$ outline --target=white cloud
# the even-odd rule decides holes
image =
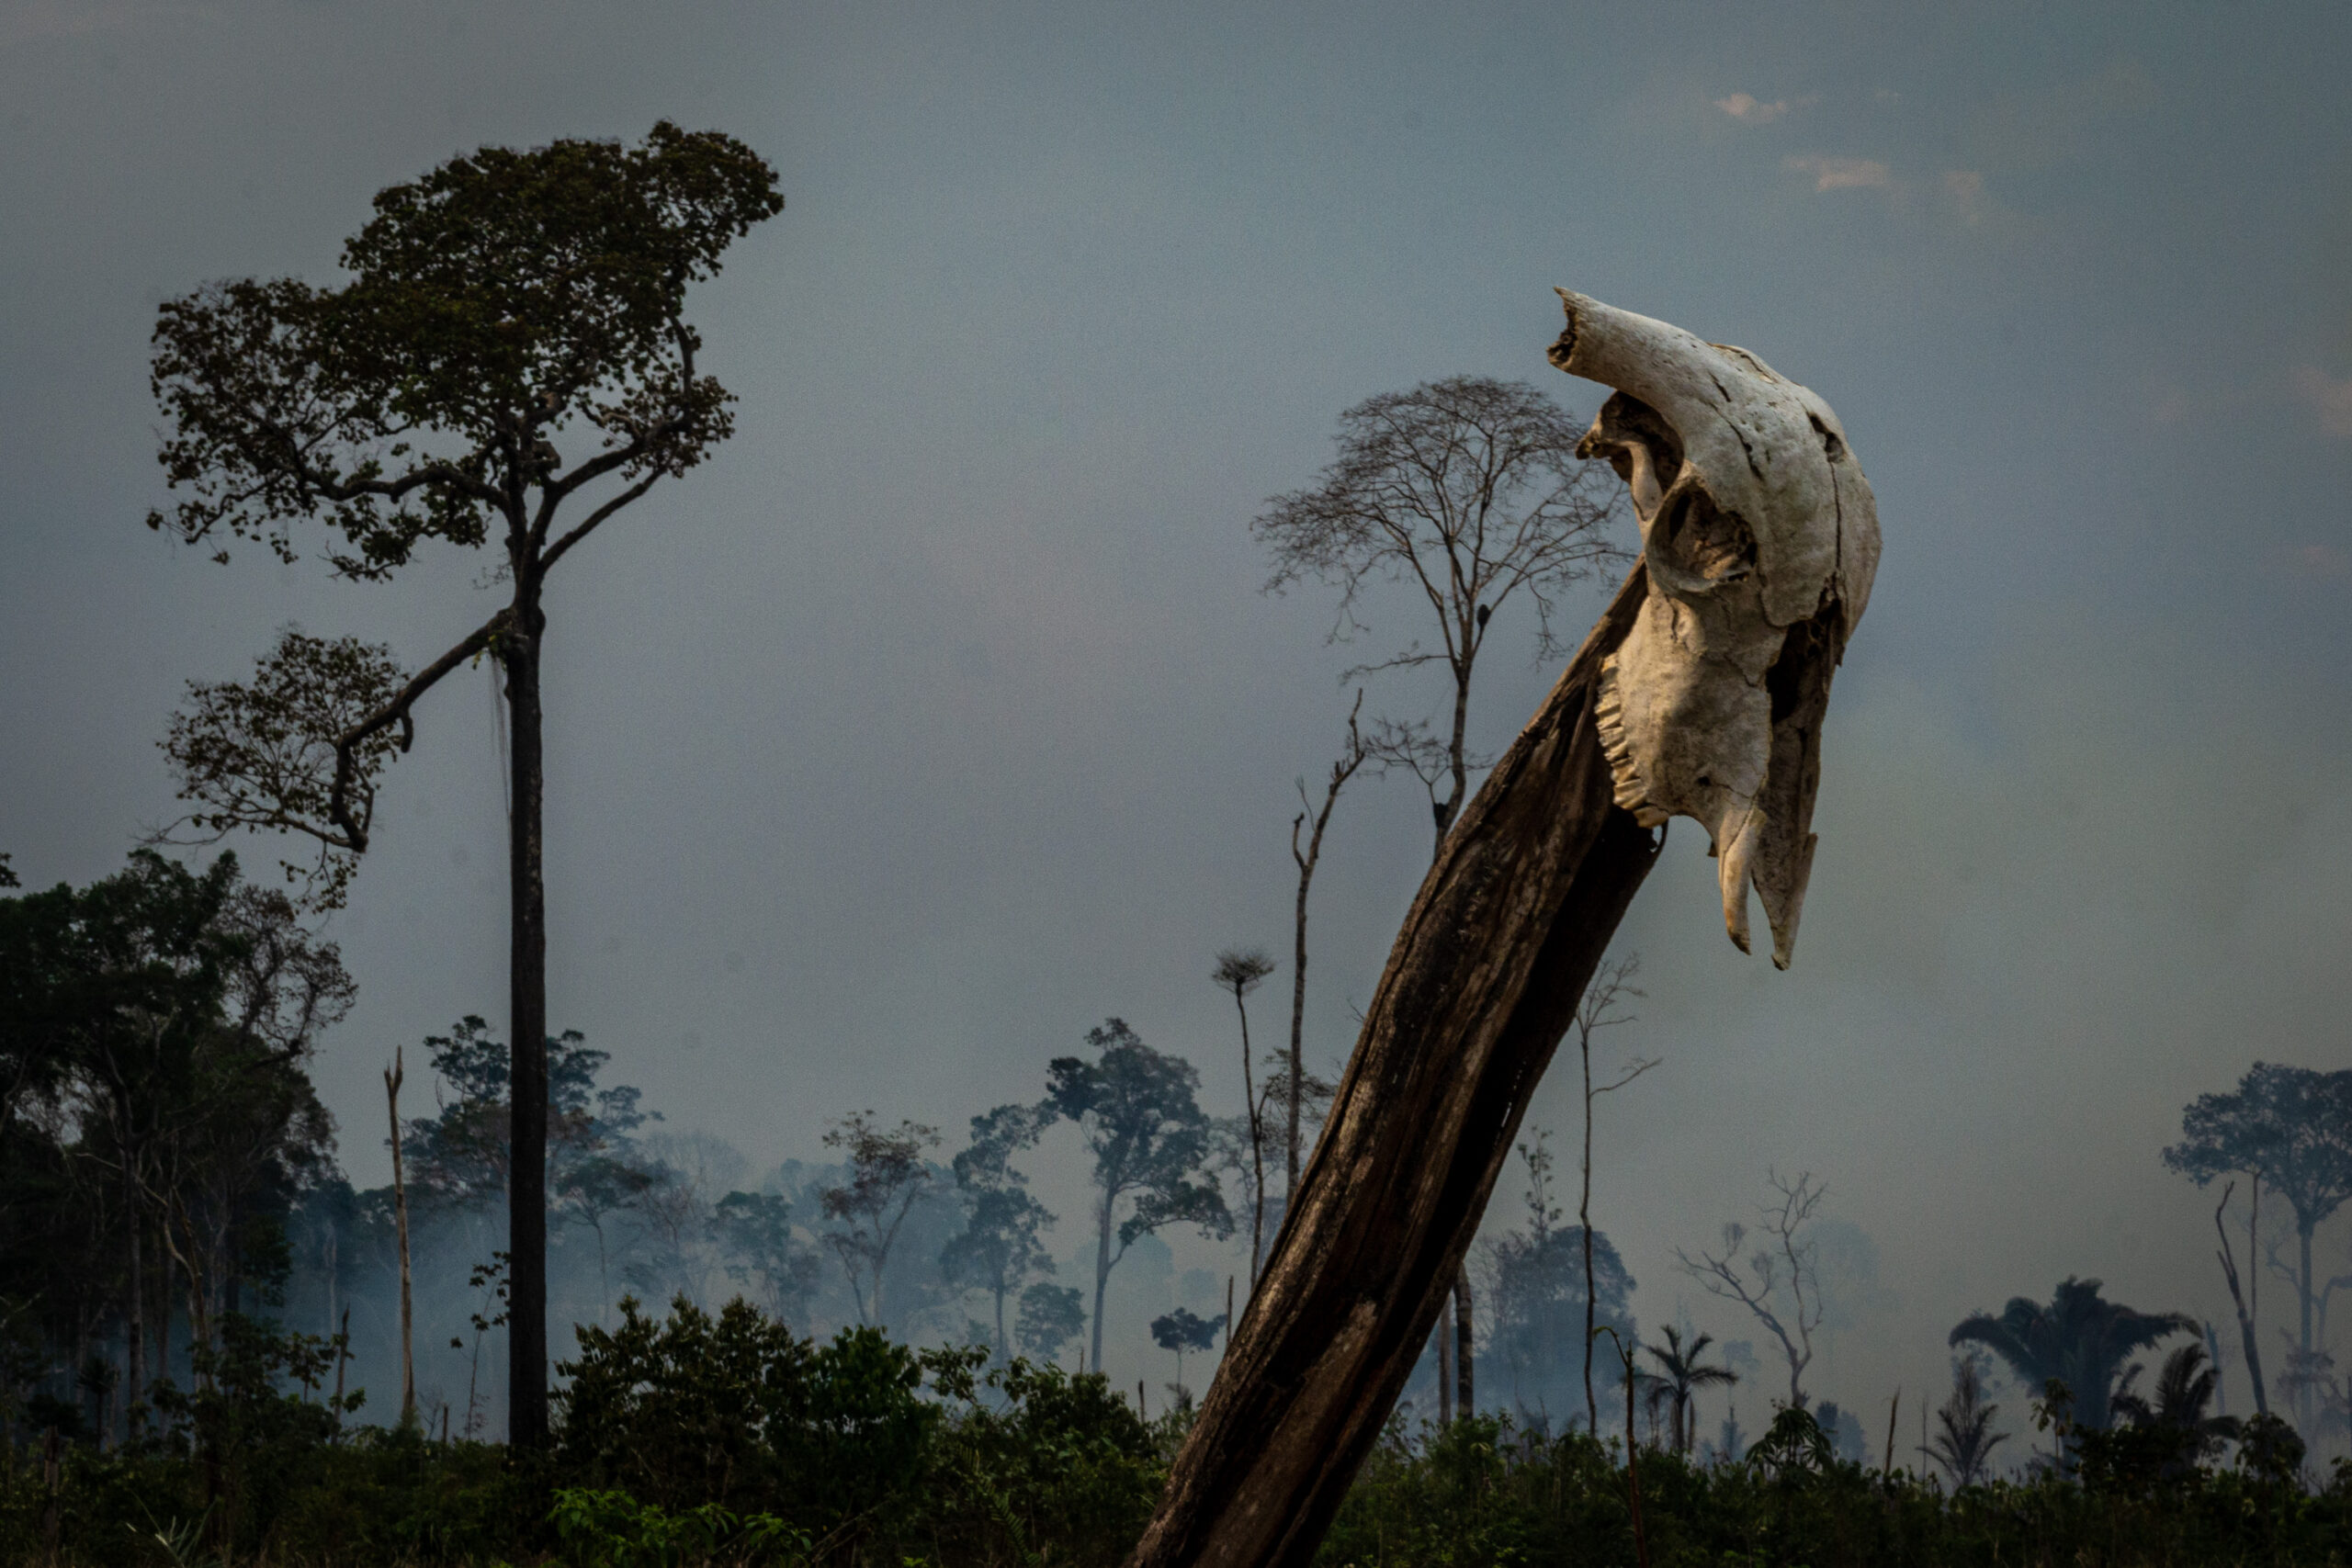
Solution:
[[[2322,429],[2333,435],[2352,437],[2352,378],[2339,380],[2312,367],[2305,366],[2296,369],[2293,378],[2296,390],[2317,412]]]
[[[1877,160],[1845,157],[1793,156],[1784,159],[1784,166],[1813,175],[1816,192],[1850,188],[1893,188],[1894,184],[1888,164]]]
[[[1714,101],[1716,107],[1734,118],[1751,124],[1767,124],[1787,114],[1791,106],[1785,99],[1765,104],[1747,92],[1736,92],[1727,96]]]

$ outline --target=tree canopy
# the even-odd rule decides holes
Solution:
[[[2101,1431],[2110,1425],[2112,1399],[2132,1355],[2174,1334],[2195,1329],[2195,1320],[2177,1313],[2143,1313],[2101,1296],[2102,1281],[2071,1277],[2060,1283],[2047,1304],[2023,1297],[2013,1297],[1997,1315],[1977,1313],[1962,1320],[1949,1333],[1950,1345],[1981,1344],[1999,1357],[2029,1389],[2041,1390],[2051,1379],[2062,1382],[2072,1395],[2075,1425]]]
[[[1232,1234],[1233,1221],[1214,1175],[1206,1169],[1212,1152],[1213,1122],[1197,1103],[1199,1072],[1188,1061],[1149,1047],[1122,1019],[1111,1018],[1085,1036],[1097,1058],[1058,1057],[1049,1063],[1047,1096],[1039,1108],[1080,1125],[1091,1156],[1096,1197],[1097,1258],[1091,1365],[1101,1366],[1103,1303],[1109,1273],[1138,1237],[1172,1224],[1190,1223],[1219,1240]]]

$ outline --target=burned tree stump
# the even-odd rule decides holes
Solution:
[[[1879,549],[1873,502],[1827,405],[1746,354],[1563,291],[1568,320],[1552,362],[1617,389],[1585,442],[1632,486],[1644,558],[1442,846],[1401,929],[1293,1207],[1130,1568],[1305,1568],[1417,1362],[1470,1243],[1532,1094],[1675,814],[1701,820],[1720,853],[1726,926],[1745,949],[1748,885],[1760,894],[1785,967],[1812,857],[1810,821],[1830,676],[1868,593]]]

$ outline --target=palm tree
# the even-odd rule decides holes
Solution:
[[[1986,1477],[1991,1451],[2008,1436],[1989,1431],[1999,1406],[1984,1402],[1976,1359],[1972,1357],[1954,1359],[1952,1393],[1937,1415],[1940,1429],[1930,1445],[1921,1450],[1947,1472],[1958,1490]]]
[[[1695,1437],[1694,1393],[1702,1387],[1729,1385],[1738,1381],[1736,1373],[1724,1366],[1707,1366],[1701,1361],[1704,1351],[1713,1342],[1711,1336],[1701,1332],[1686,1348],[1678,1328],[1665,1327],[1666,1347],[1649,1345],[1643,1348],[1660,1367],[1652,1385],[1651,1402],[1671,1402],[1671,1443],[1677,1454],[1689,1455]]]
[[[2207,1348],[2202,1344],[2189,1344],[2173,1350],[2159,1373],[2153,1404],[2132,1388],[2143,1366],[2136,1363],[2126,1371],[2111,1401],[2113,1412],[2138,1426],[2175,1429],[2182,1435],[2185,1461],[2209,1457],[2239,1435],[2240,1423],[2229,1416],[2207,1415],[2218,1384],[2218,1369],[2211,1364]]]
[[[1217,954],[1211,978],[1215,984],[1234,996],[1240,1020],[1241,1052],[1245,1093],[1245,1113],[1251,1159],[1250,1172],[1253,1208],[1250,1280],[1254,1290],[1261,1261],[1265,1209],[1263,1155],[1265,1141],[1260,1098],[1252,1081],[1251,1056],[1245,999],[1277,966],[1261,949],[1227,950]]]
[[[2101,1281],[2070,1277],[2058,1286],[2047,1306],[2023,1297],[2011,1298],[1998,1316],[1979,1313],[1963,1320],[1950,1332],[1949,1344],[1980,1343],[2000,1357],[2027,1388],[2041,1388],[2053,1378],[2064,1383],[2072,1396],[2075,1426],[2102,1431],[2111,1424],[2111,1401],[2128,1358],[2172,1334],[2195,1328],[2195,1320],[2182,1314],[2145,1314],[2100,1297]]]

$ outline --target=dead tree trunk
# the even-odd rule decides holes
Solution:
[[[395,1067],[385,1072],[390,1118],[398,1258],[401,1384],[400,1421],[404,1427],[415,1419],[414,1369],[413,1337],[413,1307],[409,1215],[405,1186],[398,1095],[404,1080],[404,1065],[397,1049]]]
[[[1652,863],[1659,840],[1618,805],[1595,714],[1601,661],[1626,637],[1645,599],[1645,571],[1637,566],[1590,637],[1445,840],[1397,939],[1323,1133],[1158,1513],[1131,1562],[1132,1568],[1306,1564],[1430,1335],[1532,1093],[1623,913]]]
[[[1779,967],[1788,964],[1814,852],[1811,819],[1831,675],[1867,600],[1880,548],[1873,498],[1831,409],[1748,354],[1563,290],[1567,327],[1549,353],[1556,367],[1616,389],[1577,451],[1608,459],[1631,487],[1644,558],[1538,712],[1443,840],[1392,952],[1299,1194],[1130,1568],[1306,1568],[1436,1322],[1532,1093],[1658,847],[1649,829],[1679,814],[1703,823],[1718,852],[1726,934],[1746,950],[1750,883],[1764,901]]]

